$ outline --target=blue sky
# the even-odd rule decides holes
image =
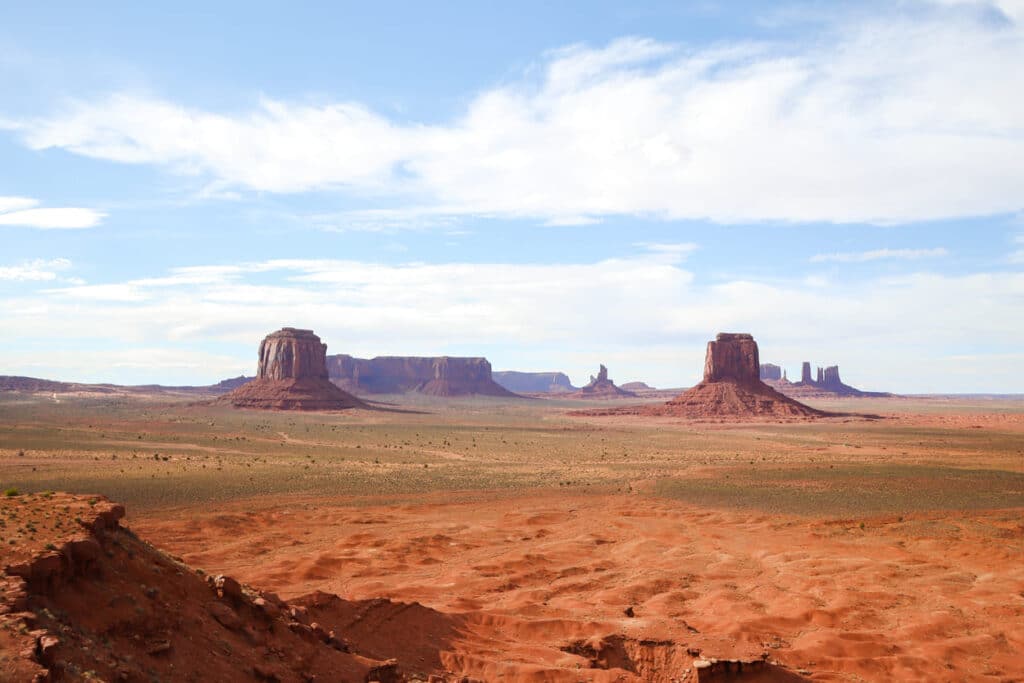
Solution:
[[[1024,383],[1024,69],[1024,1],[876,3],[508,3],[383,4],[177,3],[162,10],[136,3],[17,5],[0,10],[0,322],[5,332],[0,374],[131,383],[204,383],[254,370],[256,345],[265,333],[285,325],[312,327],[336,353],[487,355],[496,369],[563,370],[580,383],[603,361],[617,380],[683,387],[699,379],[704,343],[720,330],[752,332],[764,358],[797,372],[800,361],[840,365],[845,380],[866,388],[911,392],[1018,392]]]

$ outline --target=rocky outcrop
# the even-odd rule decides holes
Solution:
[[[493,380],[508,390],[519,394],[540,393],[565,393],[576,391],[577,387],[573,386],[568,376],[561,372],[532,372],[501,371],[492,373]]]
[[[503,396],[516,395],[493,380],[491,366],[485,357],[406,357],[398,356],[363,359],[344,354],[327,357],[326,370],[332,382],[354,393],[379,394],[393,394],[415,392],[438,396],[480,395]]]
[[[605,400],[621,398],[636,398],[636,394],[618,387],[608,376],[608,369],[601,363],[597,376],[591,376],[588,384],[576,391],[559,397],[564,398],[595,400]]]
[[[862,397],[883,397],[892,395],[884,392],[866,392],[846,384],[841,379],[838,365],[816,368],[816,372],[812,380],[811,362],[802,362],[801,382],[780,386],[780,390],[795,396],[839,396]]]
[[[698,419],[801,418],[819,417],[827,414],[822,411],[816,410],[780,393],[761,381],[758,347],[751,334],[720,333],[707,346],[703,381],[665,404],[644,407],[637,411],[646,414],[684,417]]]
[[[637,392],[642,391],[655,391],[656,389],[641,381],[625,382],[620,388],[627,391]]]
[[[326,346],[313,331],[286,327],[267,336],[260,345],[257,378],[222,396],[220,400],[236,407],[271,409],[335,410],[361,406],[361,402],[329,381],[326,363]]]
[[[55,530],[47,530],[46,546],[20,554],[15,563],[6,563],[0,575],[0,676],[1,681],[273,681],[295,683],[310,680],[368,682],[426,680],[427,671],[408,677],[395,662],[360,653],[348,643],[339,629],[324,626],[310,618],[304,606],[284,602],[274,594],[254,589],[226,576],[207,577],[145,543],[119,524],[125,509],[98,497],[72,496],[60,493],[33,497],[17,506],[22,517],[33,511],[42,519],[59,520]]]
[[[782,379],[782,369],[780,366],[768,363],[768,364],[760,364],[760,379],[764,381],[770,380],[774,381],[778,381]]]

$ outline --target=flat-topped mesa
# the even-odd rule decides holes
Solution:
[[[561,372],[533,372],[499,371],[492,373],[493,380],[507,390],[518,393],[565,393],[574,391],[578,389],[572,385],[568,376]]]
[[[363,359],[344,354],[338,354],[327,357],[327,368],[331,381],[339,386],[356,393],[394,394],[412,392],[438,396],[480,395],[515,396],[511,392],[493,381],[491,363],[484,357],[431,357],[389,356]]]
[[[362,406],[362,402],[329,381],[326,362],[326,346],[313,331],[286,327],[266,336],[260,344],[257,378],[237,388],[219,399],[236,407],[270,409],[333,410]]]
[[[326,364],[326,346],[312,330],[285,327],[268,335],[261,343],[259,353],[258,378],[275,380],[304,378],[308,377],[328,379]]]
[[[760,380],[767,380],[778,381],[782,379],[783,375],[783,369],[777,365],[769,363],[760,365]]]
[[[703,382],[728,381],[742,383],[760,383],[760,368],[758,347],[751,334],[742,333],[719,333],[714,341],[708,342],[706,356]]]

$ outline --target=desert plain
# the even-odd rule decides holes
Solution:
[[[916,397],[819,399],[811,406],[848,415],[814,420],[704,421],[630,415],[580,416],[581,401],[403,396],[378,397],[371,407],[334,412],[241,411],[188,396],[10,393],[0,396],[0,483],[5,490],[0,528],[4,565],[63,537],[60,522],[48,522],[47,497],[77,494],[74,505],[106,499],[126,506],[125,527],[153,548],[203,576],[224,575],[316,610],[319,601],[334,606],[320,617],[355,653],[395,663],[407,680],[550,681],[696,681],[695,661],[764,662],[765,666],[721,675],[771,681],[1016,681],[1024,675],[1024,401],[997,397]],[[151,654],[166,681],[178,650]]]

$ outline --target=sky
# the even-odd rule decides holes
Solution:
[[[579,385],[604,362],[614,380],[677,388],[699,382],[706,342],[722,331],[753,333],[762,357],[799,376],[800,362],[839,366],[844,380],[860,388],[908,393],[1024,393],[1024,0],[843,2],[622,2],[275,3],[6,3],[0,13],[0,374],[119,383],[205,384],[254,371],[261,337],[285,325],[314,329],[334,354],[487,356],[495,370],[564,371]]]

